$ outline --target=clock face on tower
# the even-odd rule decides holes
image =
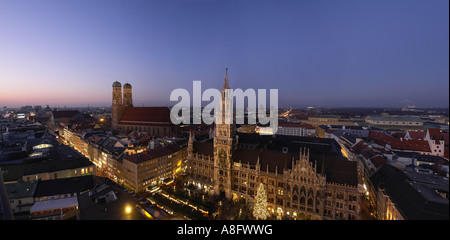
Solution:
[[[227,156],[224,150],[222,150],[224,149],[220,150],[219,154],[219,158],[220,164],[225,165],[226,158]]]

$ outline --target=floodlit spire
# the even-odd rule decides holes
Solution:
[[[225,80],[224,84],[223,89],[229,89],[230,87],[229,86],[227,72],[227,67],[226,70]]]
[[[194,141],[194,137],[192,133],[192,130],[190,130],[189,137],[189,141],[188,139],[189,143],[192,143]]]

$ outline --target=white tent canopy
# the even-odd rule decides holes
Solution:
[[[55,210],[66,208],[74,207],[78,207],[78,204],[77,197],[71,197],[69,198],[57,199],[53,200],[39,201],[37,202],[31,207],[30,212],[31,213],[46,211]]]

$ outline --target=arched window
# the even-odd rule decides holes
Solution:
[[[293,189],[293,194],[298,194],[298,188],[296,184]]]
[[[300,203],[303,204],[305,204],[305,197],[302,196],[300,199]]]
[[[308,196],[312,197],[314,194],[312,188],[309,188],[308,191]]]
[[[303,185],[300,189],[300,194],[306,195],[306,189]]]

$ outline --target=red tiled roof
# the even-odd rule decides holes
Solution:
[[[449,158],[449,154],[450,156],[449,152],[449,148],[450,147],[446,146],[444,148],[444,159],[445,157],[448,161]]]
[[[362,140],[360,141],[351,148],[352,151],[358,153],[360,153],[364,151],[370,150],[370,149],[366,143]]]
[[[165,107],[126,107],[122,115],[120,122],[122,124],[128,123],[131,124],[135,124],[131,122],[159,123],[171,123],[170,116],[170,112],[169,108]]]
[[[391,154],[392,152],[385,148],[381,147],[374,147],[372,148],[382,153],[387,154]]]
[[[419,131],[408,131],[408,133],[411,139],[416,140],[424,140],[426,133],[427,132]]]
[[[195,154],[196,153],[201,154],[213,157],[214,155],[214,145],[212,142],[208,141],[209,142],[194,142],[193,149]]]
[[[324,164],[324,168],[327,182],[345,184],[353,186],[357,186],[358,182],[357,171],[357,161],[351,161],[339,159],[323,159],[323,160],[319,158],[315,161],[317,161],[317,169],[321,169]]]
[[[440,129],[436,128],[428,128],[427,132],[428,134],[430,139],[435,140],[441,141],[441,134]]]
[[[409,150],[425,152],[431,152],[431,150],[428,141],[422,140],[406,140],[400,141],[402,140],[395,140],[397,141],[392,141],[390,142],[391,148],[401,150]]]
[[[395,133],[391,135],[395,138],[405,138],[405,136],[406,134],[402,132],[403,133]]]
[[[441,133],[442,136],[444,140],[445,145],[449,145],[449,133]]]
[[[407,140],[397,139],[387,135],[378,132],[372,131],[370,131],[369,135],[369,139],[373,140],[378,144],[384,146],[388,143],[390,145],[392,149],[403,150],[407,150],[425,152],[431,152],[431,150],[428,142],[424,140]]]
[[[262,151],[260,157],[261,155],[260,159],[261,171],[266,171],[268,170],[269,172],[282,174],[284,170],[284,169],[288,169],[288,167],[292,165],[291,160],[292,162],[291,155],[285,154],[281,152],[276,152]]]
[[[171,153],[168,149],[164,148],[157,148],[159,149],[154,149],[150,151],[146,151],[141,153],[130,155],[124,155],[124,159],[134,163],[137,164],[153,159],[159,157],[170,154]]]
[[[137,164],[153,159],[168,155],[177,151],[181,149],[177,144],[172,144],[165,147],[161,147],[145,151],[141,153],[130,155],[124,155],[123,157],[124,159],[134,163]],[[170,146],[172,145],[177,145],[175,146]]]
[[[374,140],[377,144],[382,145],[384,145],[392,139],[394,138],[392,137],[387,135],[379,132],[374,131],[370,131],[368,137],[370,140]]]
[[[379,168],[383,166],[387,163],[387,159],[385,157],[378,155],[374,157],[369,160],[374,164],[376,168]]]

